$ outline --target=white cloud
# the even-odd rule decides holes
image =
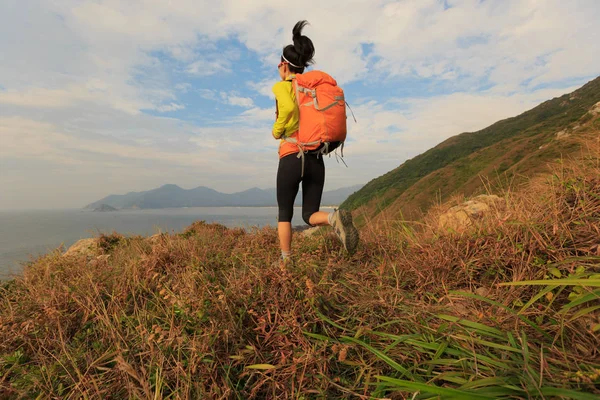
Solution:
[[[181,165],[200,166],[205,166],[206,162],[196,157],[193,153],[189,154],[159,149],[151,145],[141,146],[141,142],[137,140],[137,145],[126,144],[104,139],[84,138],[67,134],[58,127],[47,123],[43,123],[18,117],[14,118],[0,118],[0,135],[3,143],[1,156],[7,158],[21,157],[26,158],[44,158],[57,162],[66,162],[70,163],[82,156],[80,152],[92,153],[126,159],[142,159],[167,162]],[[84,162],[83,156],[79,161]]]
[[[257,93],[263,96],[268,97],[274,100],[274,95],[272,89],[274,82],[272,78],[268,78],[258,82],[248,82],[247,85],[254,93]]]
[[[148,55],[149,51],[164,50],[176,59],[187,62],[186,71],[199,77],[232,72],[231,60],[240,54],[215,49],[214,40],[235,37],[260,56],[268,66],[276,65],[282,47],[291,41],[291,28],[298,15],[304,15],[312,23],[305,31],[315,41],[317,67],[330,71],[342,84],[378,71],[384,79],[388,74],[446,79],[467,75],[473,80],[489,77],[494,84],[519,84],[533,77],[536,85],[573,77],[573,63],[577,65],[577,76],[588,77],[599,72],[594,55],[600,52],[597,23],[600,13],[596,0],[583,0],[570,2],[522,0],[497,1],[455,0],[447,11],[438,0],[421,0],[354,2],[350,5],[341,1],[320,2],[291,4],[268,1],[250,1],[196,2],[181,0],[173,4],[135,0],[129,2],[107,1],[101,3],[67,0],[62,2],[42,5],[36,10],[8,9],[2,22],[6,29],[2,45],[8,60],[18,60],[26,67],[20,72],[11,68],[5,82],[12,82],[10,75],[19,75],[18,81],[62,71],[62,79],[84,75],[107,83],[113,97],[121,95],[127,101],[113,101],[114,105],[126,103],[131,107],[148,108],[145,89],[130,84],[135,67],[151,65],[157,61]],[[23,41],[17,46],[8,32],[31,30],[31,40]],[[43,29],[46,50],[34,32]],[[370,44],[372,52],[364,55],[360,44]],[[270,96],[269,90],[261,84],[259,93]],[[68,44],[55,52],[57,43]],[[539,57],[548,56],[545,63],[539,63]],[[153,99],[157,106],[165,99]],[[18,21],[32,21],[29,26]],[[165,89],[169,82],[161,82]],[[5,65],[0,72],[10,69]]]
[[[247,108],[253,107],[254,103],[252,99],[247,97],[231,96],[228,99],[228,104],[238,106],[242,107]]]
[[[63,89],[30,88],[22,91],[14,90],[0,91],[0,103],[15,105],[25,107],[64,107],[69,106],[78,102],[91,99],[92,94],[83,87],[76,87],[73,86]]]
[[[214,100],[217,98],[217,94],[215,90],[205,89],[197,89],[197,91],[203,99]]]
[[[254,106],[254,102],[251,98],[238,96],[236,93],[228,93],[222,92],[220,93],[222,101],[227,104],[241,107],[246,108],[250,108]]]
[[[193,86],[189,83],[180,83],[175,85],[175,89],[183,93],[187,93],[192,87]]]
[[[198,89],[197,91],[202,98],[208,100],[212,100],[217,101],[224,104],[236,106],[246,108],[250,108],[254,107],[254,102],[252,98],[240,96],[238,92],[235,91],[231,92],[224,92],[226,91],[217,92],[216,90],[204,89]]]
[[[231,71],[227,61],[223,60],[197,60],[186,67],[186,72],[198,76],[209,76],[214,75],[218,73]]]
[[[273,123],[275,119],[275,107],[269,108],[260,108],[256,107],[245,111],[238,117],[238,121],[242,123],[246,123],[250,124],[255,123],[263,123],[269,122]]]
[[[185,109],[184,105],[173,103],[168,104],[162,105],[157,107],[156,110],[160,112],[170,112]]]

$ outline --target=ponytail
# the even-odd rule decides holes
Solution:
[[[293,45],[286,46],[283,50],[282,61],[288,61],[290,64],[290,71],[296,73],[302,73],[306,67],[314,62],[313,58],[315,51],[312,41],[306,36],[302,35],[302,30],[308,23],[305,19],[296,23],[292,31],[293,35]]]

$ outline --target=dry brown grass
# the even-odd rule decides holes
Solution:
[[[361,233],[363,243],[354,257],[347,257],[327,228],[310,237],[298,236],[294,244],[295,266],[277,266],[277,235],[270,227],[249,232],[198,222],[181,234],[126,238],[117,234],[99,237],[99,253],[93,256],[63,257],[58,251],[40,258],[26,268],[24,277],[2,284],[0,299],[0,397],[15,398],[413,398],[413,394],[451,396],[434,390],[457,390],[453,397],[512,398],[600,395],[599,288],[593,284],[600,272],[600,170],[598,140],[589,140],[586,156],[557,165],[552,176],[536,180],[520,192],[507,192],[508,210],[482,220],[463,234],[440,234],[434,212],[420,224],[392,221],[383,230],[367,226]],[[589,280],[589,284],[551,283],[541,286],[500,286],[504,282],[560,278]]]

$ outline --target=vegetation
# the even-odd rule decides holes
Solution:
[[[4,283],[0,290],[0,398],[260,398],[329,399],[333,398],[390,399],[448,398],[463,399],[534,398],[598,399],[600,392],[600,145],[597,136],[584,146],[587,151],[578,159],[555,165],[553,175],[531,180],[526,188],[506,194],[508,209],[480,220],[464,233],[441,232],[436,218],[444,207],[434,208],[420,224],[397,224],[378,230],[368,225],[361,233],[363,241],[357,253],[349,258],[327,228],[298,238],[294,244],[295,266],[276,264],[277,233],[269,227],[251,232],[198,222],[182,234],[126,238],[117,234],[98,237],[98,253],[64,256],[58,250],[27,265],[23,277]]]
[[[591,115],[586,114],[591,107],[600,100],[600,76],[576,91],[548,101],[516,117],[500,121],[480,131],[460,134],[449,139],[420,155],[405,162],[397,168],[370,182],[347,199],[340,207],[352,210],[367,206],[366,214],[372,216],[392,205],[395,201],[398,205],[394,211],[401,211],[406,218],[424,211],[434,204],[434,199],[439,198],[446,200],[456,193],[472,194],[484,187],[478,175],[499,175],[509,172],[504,178],[504,182],[511,181],[514,176],[529,175],[539,172],[540,168],[556,157],[556,152],[551,149],[539,149],[543,145],[547,145],[555,133],[576,123],[583,117],[584,124]],[[532,155],[534,159],[534,169],[521,168],[515,171],[508,171],[509,167]],[[441,180],[427,179],[417,190],[413,187],[433,173]],[[401,196],[412,188],[414,195]],[[561,152],[568,150],[562,147]]]

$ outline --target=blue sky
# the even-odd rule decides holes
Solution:
[[[349,137],[345,152],[347,167],[328,159],[326,190],[368,182],[453,135],[483,128],[500,119],[516,115],[550,98],[572,91],[600,74],[600,3],[595,0],[560,1],[556,0],[432,0],[308,1],[288,3],[271,0],[226,0],[219,2],[176,0],[171,2],[100,0],[6,0],[0,3],[0,141],[0,209],[79,207],[112,193],[146,190],[171,182],[186,188],[206,186],[225,192],[274,187],[277,164],[277,142],[269,136],[275,108],[270,89],[278,78],[276,67],[282,47],[291,42],[291,28],[299,18],[311,22],[305,30],[316,46],[316,67],[333,75],[343,87],[359,123],[349,120]]]

